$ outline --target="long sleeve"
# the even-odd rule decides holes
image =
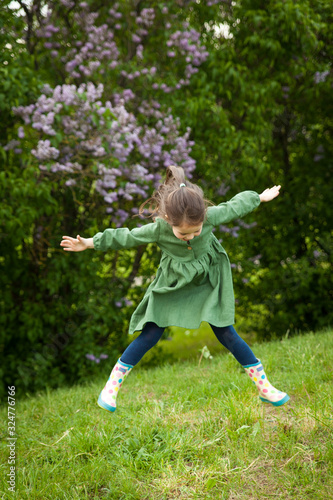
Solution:
[[[236,195],[229,201],[213,207],[209,207],[207,211],[207,221],[211,223],[214,226],[229,222],[235,219],[240,218],[251,212],[259,206],[260,202],[259,194],[253,191],[245,191]]]
[[[156,223],[150,223],[137,228],[130,230],[127,228],[107,229],[103,232],[97,233],[93,238],[94,248],[97,250],[106,251],[109,249],[115,250],[131,248],[141,245],[150,243],[157,242],[159,235],[160,226]]]

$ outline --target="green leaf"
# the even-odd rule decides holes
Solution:
[[[213,478],[209,478],[206,483],[205,488],[206,486],[206,490],[210,490],[216,486],[217,482],[217,480]]]

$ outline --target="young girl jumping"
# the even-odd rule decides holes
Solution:
[[[98,405],[109,412],[115,412],[117,394],[124,380],[133,368],[141,359],[160,339],[166,326],[175,326],[195,329],[199,327],[202,321],[208,322],[220,343],[229,350],[244,369],[258,389],[260,399],[275,406],[281,406],[289,400],[289,396],[273,387],[268,380],[261,361],[257,359],[250,348],[234,329],[234,296],[230,262],[225,251],[212,232],[214,227],[244,216],[259,206],[260,202],[268,202],[279,195],[280,186],[275,186],[259,194],[253,191],[245,191],[238,194],[229,201],[216,206],[209,206],[203,195],[201,188],[185,179],[184,169],[172,166],[167,168],[166,180],[140,208],[140,214],[146,206],[155,221],[131,230],[126,228],[108,229],[90,238],[64,236],[60,244],[66,251],[81,251],[91,248],[103,251],[125,249],[149,243],[156,243],[162,251],[162,257],[154,279],[134,313],[130,321],[129,332],[141,331],[140,335],[128,346],[114,367],[108,380],[98,399]]]

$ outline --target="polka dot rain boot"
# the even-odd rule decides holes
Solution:
[[[261,400],[266,403],[269,403],[275,406],[280,406],[286,403],[290,399],[287,394],[278,390],[272,386],[268,380],[261,362],[258,359],[256,364],[243,366],[246,372],[259,390],[259,396]]]
[[[98,399],[98,405],[102,408],[110,412],[114,412],[116,409],[116,400],[118,392],[124,380],[130,372],[134,366],[121,362],[120,358],[114,367],[106,384],[104,388],[101,392]]]

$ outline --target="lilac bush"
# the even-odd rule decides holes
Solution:
[[[51,58],[53,66],[66,74],[67,83],[53,86],[45,85],[39,98],[32,104],[15,108],[13,112],[25,122],[17,130],[17,136],[7,145],[7,149],[30,151],[33,161],[38,167],[41,175],[57,179],[68,189],[79,189],[87,179],[94,181],[91,193],[99,195],[105,204],[105,211],[116,226],[122,225],[136,211],[136,207],[159,182],[167,166],[174,164],[182,166],[190,178],[195,167],[195,161],[190,155],[194,142],[190,140],[190,129],[182,130],[180,119],[174,116],[165,100],[168,94],[176,92],[188,84],[200,65],[207,59],[208,54],[201,42],[199,33],[177,17],[176,10],[165,4],[157,4],[152,7],[139,9],[132,2],[114,3],[107,11],[91,12],[88,3],[60,0],[60,2],[47,2],[46,14],[35,16],[39,23],[34,32],[36,43],[43,47],[46,58]],[[152,59],[152,51],[156,50],[156,29],[162,33],[160,40],[164,45]],[[170,62],[175,69],[168,71]]]
[[[175,163],[183,166],[189,177],[196,165],[190,154],[193,142],[189,140],[189,130],[181,136],[179,130],[180,122],[170,114],[164,115],[160,113],[155,127],[140,125],[134,114],[126,110],[124,100],[116,99],[117,105],[103,99],[103,83],[97,86],[91,83],[78,85],[63,85],[55,87],[45,86],[42,94],[34,105],[15,108],[14,112],[24,120],[24,125],[19,128],[18,137],[22,139],[14,141],[13,147],[17,148],[21,143],[36,144],[30,151],[41,172],[49,176],[57,175],[70,188],[81,183],[83,177],[95,177],[94,190],[103,197],[106,207],[106,212],[111,215],[111,221],[120,226],[126,221],[130,214],[121,208],[121,200],[131,201],[147,197],[149,188],[160,181],[162,168]]]
[[[189,22],[180,20],[177,5],[157,4],[150,8],[141,8],[131,1],[115,3],[107,11],[91,12],[88,4],[84,2],[77,4],[64,0],[60,0],[61,6],[67,8],[72,25],[71,31],[64,17],[60,17],[56,2],[47,2],[47,14],[43,17],[39,17],[39,26],[35,33],[36,37],[47,50],[47,58],[51,54],[54,59],[53,64],[61,67],[72,81],[84,81],[88,76],[91,81],[119,82],[119,76],[122,77],[121,87],[133,84],[148,92],[152,95],[159,91],[169,93],[188,85],[193,74],[197,72],[199,66],[208,58],[208,53],[201,41],[199,32],[189,26]],[[157,31],[160,39],[155,40]]]

